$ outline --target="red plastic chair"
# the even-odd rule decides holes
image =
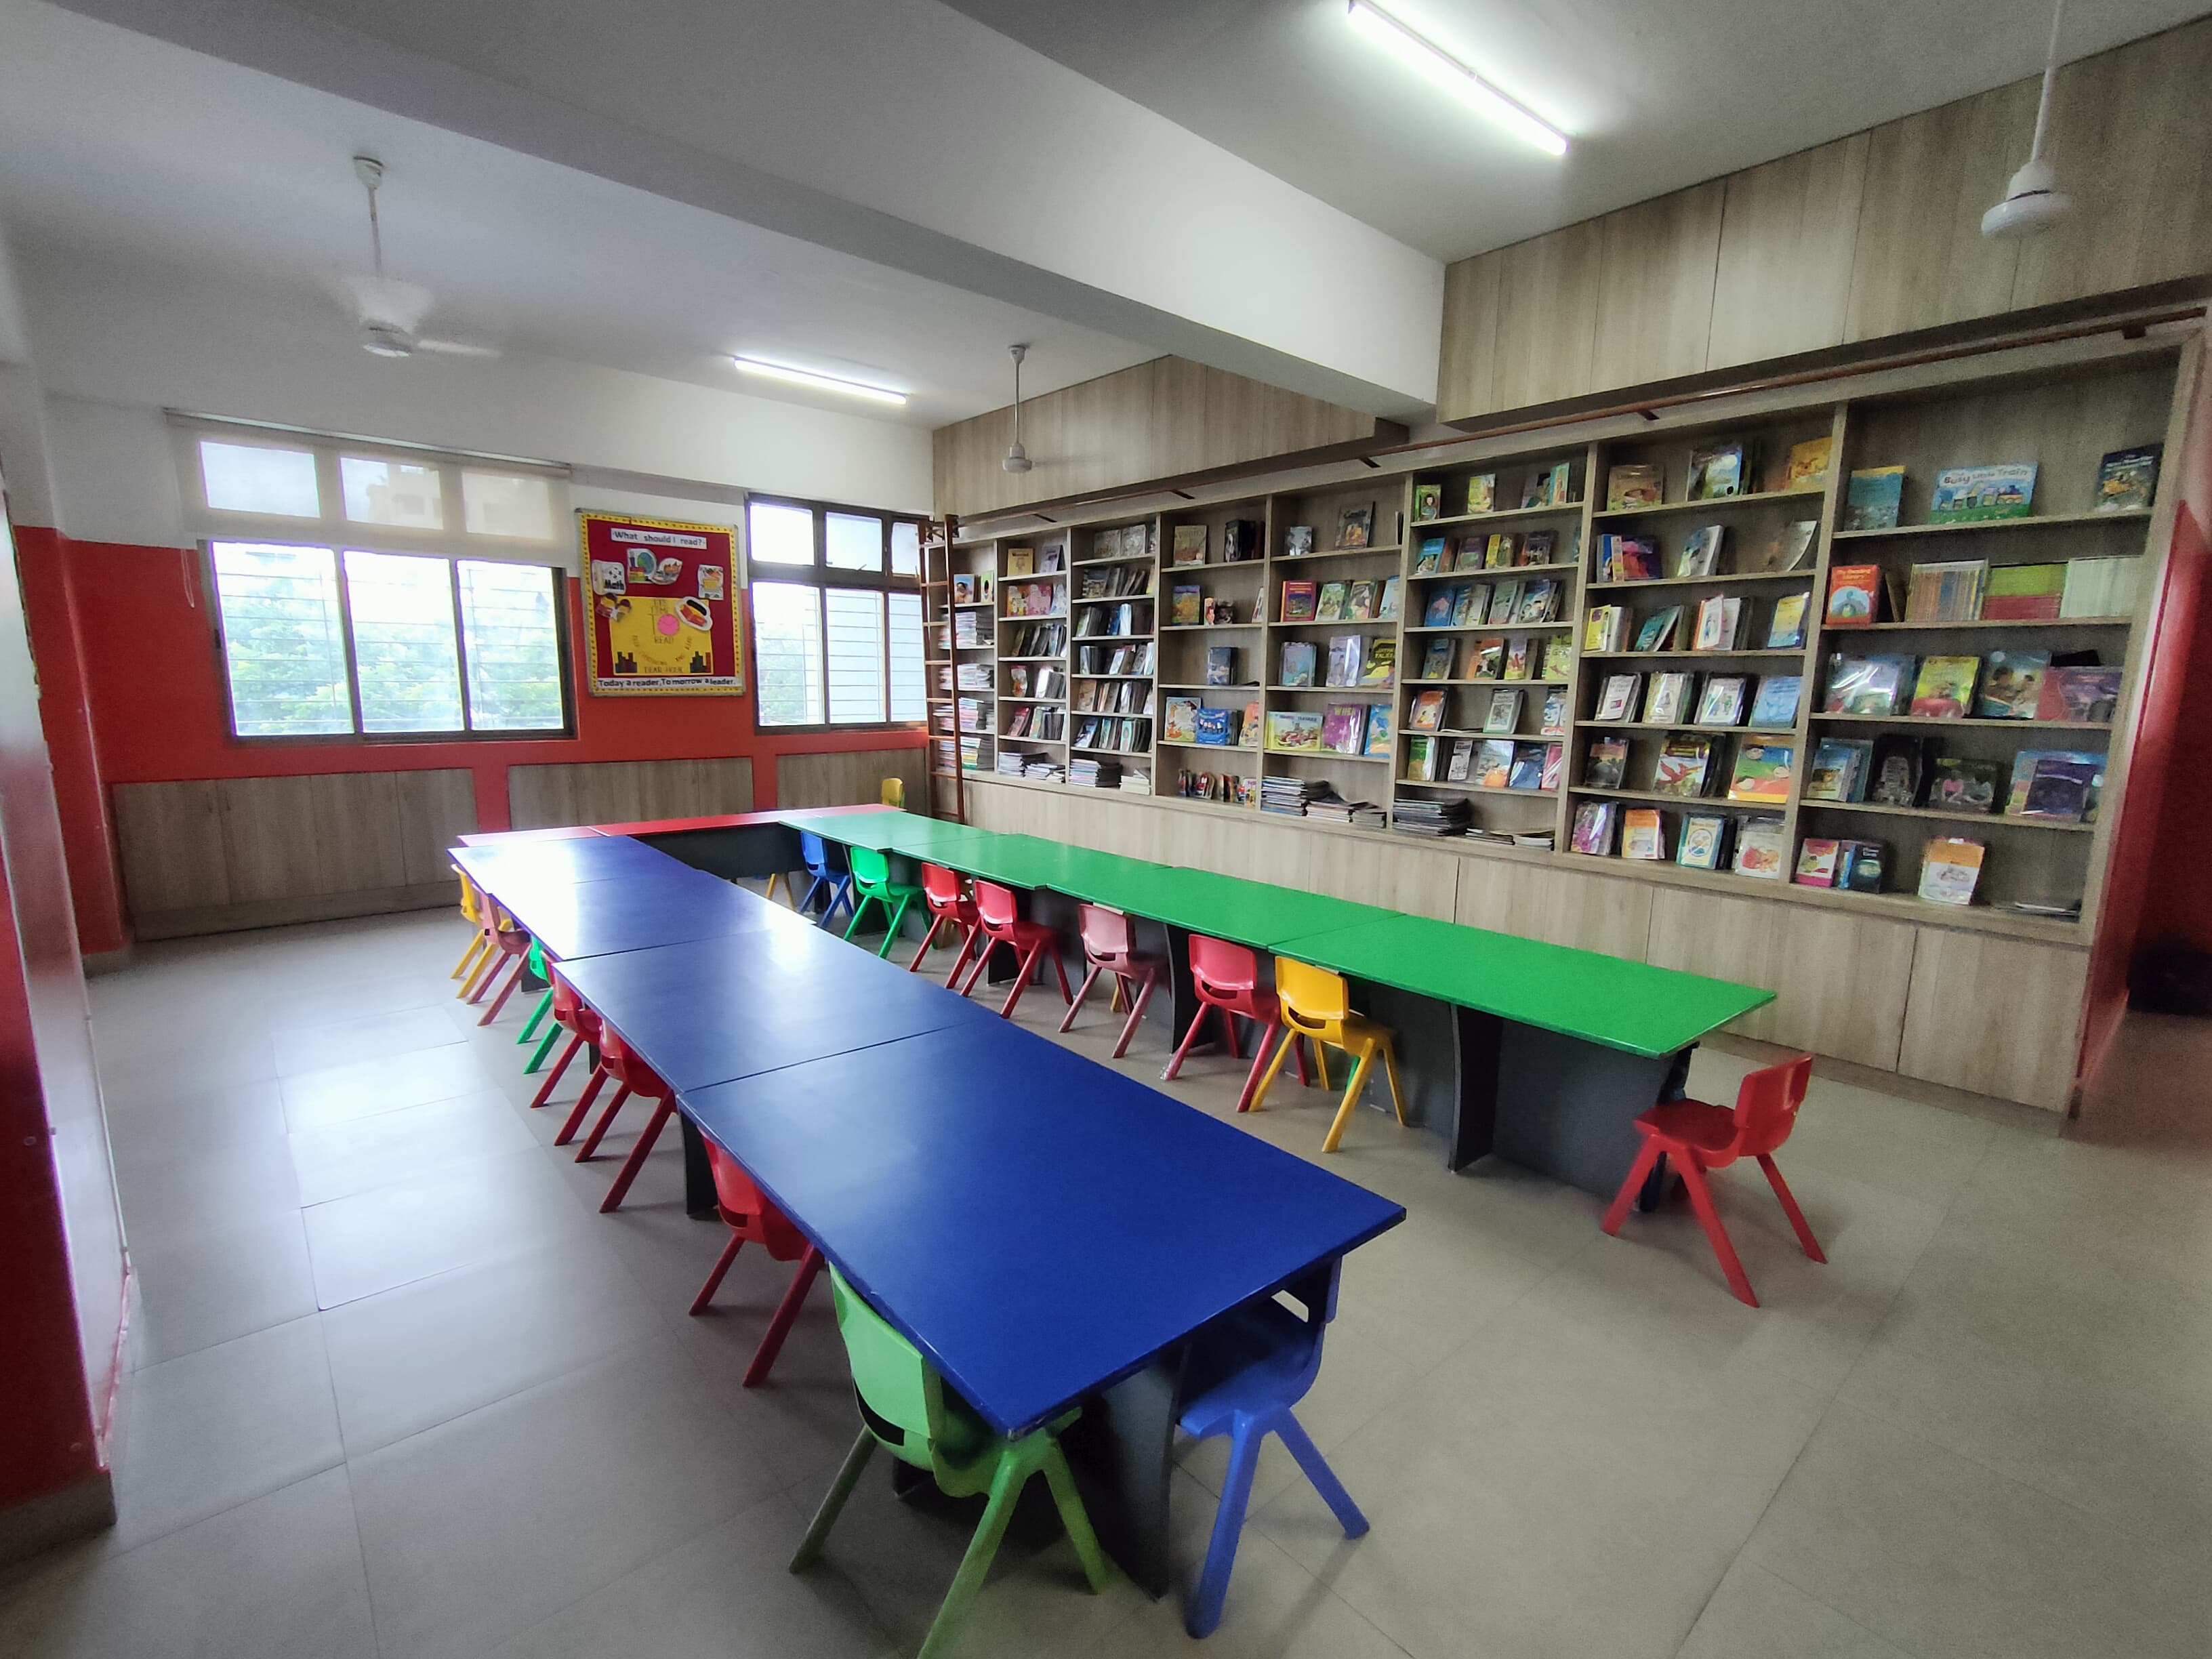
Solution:
[[[1753,1308],[1759,1304],[1714,1206],[1706,1174],[1747,1156],[1757,1159],[1808,1257],[1824,1264],[1826,1259],[1771,1156],[1789,1137],[1808,1086],[1812,1055],[1806,1054],[1753,1073],[1743,1078],[1734,1111],[1692,1098],[1663,1103],[1638,1115],[1634,1127],[1644,1139],[1636,1160],[1603,1218],[1603,1231],[1616,1236],[1635,1198],[1662,1155],[1672,1157],[1733,1292]]]
[[[1251,1066],[1236,1105],[1240,1113],[1247,1109],[1267,1063],[1269,1046],[1267,1030],[1284,1030],[1285,1042],[1293,1042],[1292,1055],[1302,1086],[1309,1079],[1304,1041],[1285,1029],[1279,1003],[1273,990],[1260,986],[1258,958],[1246,947],[1193,933],[1189,939],[1189,962],[1194,985],[1200,1006],[1162,1077],[1164,1081],[1174,1080],[1211,1012],[1219,1011],[1231,1058],[1243,1059],[1235,1019],[1241,1016],[1265,1027],[1258,1039]]]
[[[730,1239],[689,1310],[693,1316],[704,1314],[738,1253],[748,1242],[759,1244],[777,1261],[797,1261],[799,1265],[743,1377],[743,1386],[752,1387],[765,1380],[825,1259],[763,1194],[745,1172],[713,1142],[705,1143],[722,1220],[732,1229]]]
[[[1064,1003],[1073,1002],[1056,934],[1046,925],[1022,918],[1014,891],[979,878],[973,884],[979,928],[987,940],[1007,945],[1017,951],[1018,959],[1013,986],[1000,1013],[1009,1019],[1042,957],[1048,954],[1057,975]],[[969,995],[981,975],[988,958],[989,944],[981,945],[960,994]]]
[[[981,931],[975,904],[964,890],[959,875],[942,866],[927,863],[921,866],[924,900],[931,916],[930,927],[908,965],[908,972],[916,971],[936,940],[939,929],[949,922],[961,933],[959,949],[947,977],[948,985],[957,982],[978,941]]]
[[[653,1101],[655,1108],[601,1205],[601,1213],[617,1210],[653,1148],[662,1128],[675,1110],[673,1090],[623,1043],[617,1032],[602,1024],[600,1048],[602,1066],[620,1086],[577,1154],[578,1163],[590,1160],[627,1099],[634,1093]]]
[[[586,1044],[597,1045],[600,1036],[600,1024],[595,1012],[584,1004],[556,969],[551,973],[552,1014],[556,1024],[572,1034],[530,1104],[532,1110],[544,1106],[574,1055]],[[578,1104],[579,1115],[594,1096],[605,1077],[603,1070],[596,1067]],[[566,1144],[568,1134],[558,1138],[556,1144]]]
[[[1064,1033],[1070,1030],[1084,1002],[1102,974],[1112,974],[1121,993],[1131,999],[1130,1010],[1111,1056],[1121,1059],[1130,1043],[1154,990],[1165,977],[1166,964],[1158,957],[1139,954],[1134,948],[1133,932],[1127,916],[1120,911],[1086,902],[1079,908],[1081,942],[1089,969],[1059,1029]]]
[[[495,921],[487,927],[501,957],[513,963],[513,972],[479,1021],[480,1027],[495,1020],[524,976],[532,941],[530,934],[516,927],[510,916],[494,907]],[[480,1001],[507,963],[500,961],[485,975],[468,1000],[471,1005]]]

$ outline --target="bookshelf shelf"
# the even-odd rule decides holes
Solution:
[[[1925,632],[1965,629],[2057,629],[2066,628],[2126,628],[2132,625],[2132,617],[2097,617],[1996,619],[1942,622],[1910,621],[1856,624],[1847,628],[1829,624],[1826,631],[1841,642],[1840,636],[1860,631],[1880,632]]]
[[[1583,504],[1581,501],[1545,506],[1495,510],[1487,513],[1446,516],[1416,523],[1412,527],[1416,533],[1434,530],[1489,525],[1498,525],[1580,514]]]
[[[955,611],[988,611],[995,608],[995,600],[979,600],[977,601],[955,602],[951,608]]]
[[[1853,803],[1808,799],[1800,802],[1806,810],[1849,812],[2019,829],[2081,833],[2094,832],[2095,823],[2034,817],[1997,812],[1954,811],[1927,807],[1899,807],[1865,802]]]
[[[1001,627],[1066,620],[1069,613],[1064,609],[1047,613],[1002,614],[997,619]]]
[[[1598,787],[1578,784],[1569,785],[1569,793],[1600,798],[1635,801],[1691,810],[1724,808],[1738,811],[1781,814],[1787,809],[1787,802],[1744,800],[1724,796],[1686,796],[1660,792]]]
[[[1571,621],[1534,622],[1501,622],[1492,623],[1480,623],[1409,626],[1404,631],[1409,634],[1428,634],[1437,635],[1460,633],[1492,634],[1552,631],[1572,629],[1577,625]]]
[[[1739,659],[1786,659],[1802,661],[1805,654],[1803,647],[1789,648],[1752,648],[1733,651],[1696,651],[1667,650],[1604,652],[1583,651],[1581,654],[1583,660],[1665,659],[1709,660]]]
[[[1994,730],[2067,730],[2110,732],[2112,722],[2033,720],[2027,719],[1952,718],[1906,715],[1875,715],[1814,712],[1809,718],[1815,722],[1892,725],[1927,728],[1960,727]]]
[[[1060,654],[1030,656],[1000,656],[997,660],[1003,663],[1017,663],[1040,662],[1058,664],[1063,659]]]
[[[1159,632],[1200,632],[1230,630],[1252,630],[1264,628],[1267,624],[1255,620],[1243,622],[1184,624],[1172,623],[1160,625]]]
[[[1670,501],[1615,509],[1596,509],[1591,515],[1595,521],[1614,522],[1655,516],[1672,516],[1687,513],[1731,511],[1754,506],[1795,501],[1820,502],[1827,493],[1825,485],[1816,488],[1764,491],[1705,500]]]
[[[1279,619],[1267,625],[1278,629],[1292,629],[1395,628],[1398,625],[1397,619],[1340,619],[1328,621],[1310,618],[1300,620]]]
[[[1164,691],[1191,691],[1210,693],[1255,692],[1264,689],[1255,683],[1240,683],[1224,685],[1200,683],[1163,683],[1158,688]]]
[[[1151,751],[1147,749],[1131,750],[1079,744],[1070,745],[1075,753],[1106,755],[1126,758],[1149,758]]]
[[[1142,554],[1119,554],[1073,560],[1074,568],[1127,563],[1152,564],[1155,556],[1148,552]]]
[[[997,694],[997,700],[1011,702],[1050,705],[1065,705],[1066,699],[1055,697],[1040,697],[1007,694]]]
[[[2151,517],[2151,508],[2057,514],[1941,524],[1917,524],[1857,530],[1837,529],[1832,538],[1838,541],[1927,537],[1966,532],[2046,528],[2073,528],[2106,524],[2142,524]]]
[[[1344,696],[1364,696],[1383,697],[1393,696],[1396,688],[1389,685],[1364,685],[1346,686],[1270,684],[1261,688],[1268,691],[1297,694]]]
[[[1355,559],[1385,555],[1396,556],[1404,550],[1401,544],[1356,549],[1323,549],[1303,555],[1273,555],[1267,562],[1270,567],[1281,569],[1294,568],[1329,560]]]
[[[1530,742],[1562,743],[1565,741],[1565,734],[1540,731],[1532,733],[1516,732],[1487,732],[1479,728],[1442,727],[1425,731],[1408,727],[1407,735],[1462,738],[1471,738],[1479,739],[1504,738]]]
[[[1585,584],[1585,591],[1594,592],[1725,585],[1786,583],[1810,584],[1817,572],[1807,568],[1778,572],[1742,573],[1721,573],[1700,577],[1660,577],[1636,580],[1591,581]]]
[[[1503,688],[1528,687],[1558,687],[1568,685],[1571,682],[1563,678],[1505,679],[1492,677],[1468,678],[1410,679],[1405,683],[1405,689],[1418,689],[1462,686],[1486,686]]]
[[[1078,606],[1103,606],[1123,604],[1152,603],[1157,597],[1150,592],[1139,592],[1076,599],[1073,603]]]
[[[1241,753],[1256,755],[1261,751],[1249,745],[1236,744],[1214,744],[1200,743],[1190,739],[1161,738],[1159,746],[1201,750],[1227,754]]]
[[[1405,787],[1443,788],[1462,793],[1551,800],[1556,799],[1559,792],[1555,789],[1522,789],[1437,779],[1425,780],[1398,775],[1393,779],[1394,784]]]
[[[1708,726],[1690,722],[1607,721],[1592,719],[1577,719],[1574,726],[1600,731],[1651,731],[1680,732],[1698,735],[1753,735],[1763,737],[1786,737],[1794,734],[1795,726]]]
[[[1285,756],[1321,761],[1359,763],[1374,764],[1387,763],[1392,757],[1321,749],[1301,749],[1287,750],[1267,748],[1259,751],[1268,756]]]
[[[1077,679],[1097,680],[1122,680],[1132,681],[1153,679],[1154,676],[1149,673],[1124,673],[1095,672],[1076,670],[1072,672],[1072,678]]]
[[[1579,562],[1570,561],[1535,564],[1464,568],[1411,574],[1411,580],[1420,581],[1514,579],[1556,574],[1573,574],[1580,569]]]

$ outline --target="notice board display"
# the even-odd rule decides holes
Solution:
[[[673,695],[739,695],[744,689],[733,529],[726,526],[579,513],[588,610],[585,631],[588,689],[595,696]]]

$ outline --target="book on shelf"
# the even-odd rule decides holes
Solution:
[[[1267,748],[1283,752],[1316,752],[1321,746],[1322,715],[1310,711],[1276,711],[1266,714]]]
[[[1444,536],[1437,535],[1422,538],[1416,544],[1412,573],[1417,578],[1443,574],[1448,540]]]
[[[1684,721],[1695,684],[1695,675],[1683,672],[1668,671],[1650,675],[1643,714],[1644,723],[1659,725],[1674,724]]]
[[[1472,475],[1468,481],[1464,512],[1469,515],[1488,514],[1497,510],[1497,477],[1495,473],[1486,472]]]
[[[1315,621],[1320,585],[1311,580],[1289,580],[1282,585],[1280,620],[1285,623],[1302,623]]]
[[[1608,470],[1607,483],[1607,510],[1617,511],[1659,506],[1663,495],[1664,471],[1661,466],[1644,465],[1617,465]]]
[[[2100,753],[2069,750],[2024,750],[2015,755],[2006,807],[2008,815],[2066,822],[2083,822],[2094,819],[2103,779],[2105,757]]]
[[[1571,637],[1564,631],[1547,635],[1544,639],[1540,678],[1547,680],[1565,680],[1570,677],[1573,665],[1574,647]]]
[[[1795,444],[1788,453],[1783,488],[1786,489],[1811,489],[1825,484],[1831,465],[1833,441],[1832,436],[1822,436]]]
[[[1621,582],[1657,580],[1663,574],[1656,541],[1650,538],[1601,533],[1597,541],[1597,580],[1607,582]]]
[[[1531,678],[1531,656],[1529,638],[1526,635],[1511,635],[1507,640],[1502,677],[1508,680],[1524,680]]]
[[[1480,622],[1486,612],[1488,589],[1485,585],[1441,586],[1431,594],[1425,616],[1425,625],[1433,627],[1466,626]]]
[[[2149,507],[2154,496],[2163,445],[2154,444],[2106,453],[2100,464],[2093,510],[2100,513],[2145,510]]]
[[[1232,740],[1241,746],[1255,748],[1259,746],[1262,729],[1261,701],[1255,696],[1246,702],[1240,718],[1232,716],[1237,721],[1233,728]]]
[[[1264,528],[1261,521],[1247,519],[1231,519],[1223,526],[1223,561],[1228,564],[1255,561],[1261,556]]]
[[[1837,653],[1830,656],[1823,713],[1887,718],[1897,714],[1915,673],[1917,659],[1906,655],[1881,654],[1862,657]]]
[[[1542,791],[1555,792],[1560,786],[1564,768],[1565,744],[1559,740],[1543,744],[1539,771],[1537,787]]]
[[[1591,607],[1585,618],[1583,648],[1586,652],[1603,653],[1622,650],[1630,618],[1628,607],[1614,605],[1602,605]]]
[[[1176,585],[1170,590],[1170,623],[1176,626],[1192,626],[1200,624],[1203,617],[1203,601],[1201,589],[1194,585]]]
[[[969,605],[976,602],[976,578],[973,573],[954,573],[951,580],[951,602],[956,605]]]
[[[1740,546],[1735,562],[1738,574],[1781,574],[1810,568],[1819,521],[1805,519],[1780,525],[1765,541],[1757,544],[1747,554]]]
[[[1445,637],[1429,641],[1425,649],[1420,678],[1432,680],[1450,678],[1455,655],[1455,642]]]
[[[1437,768],[1437,751],[1442,740],[1436,737],[1424,734],[1410,736],[1407,740],[1407,777],[1413,781],[1430,782],[1436,781]]]
[[[1545,566],[1557,562],[1558,532],[1551,528],[1528,531],[1522,537],[1517,563],[1523,566]]]
[[[1549,746],[1539,743],[1522,741],[1511,743],[1510,769],[1504,787],[1518,791],[1538,792],[1544,787],[1545,763]]]
[[[1006,550],[1006,574],[1011,578],[1028,577],[1036,573],[1036,550],[1027,547],[1015,547]]]
[[[1735,648],[1741,643],[1741,634],[1744,619],[1744,601],[1738,596],[1711,595],[1698,602],[1691,648],[1698,652],[1717,653]]]
[[[1733,866],[1735,873],[1757,879],[1779,880],[1783,875],[1790,851],[1783,817],[1778,816],[1752,815],[1742,817],[1735,826]]]
[[[1836,888],[1876,894],[1883,890],[1885,868],[1888,861],[1888,848],[1886,842],[1860,839],[1840,840]]]
[[[1790,797],[1794,773],[1795,747],[1791,744],[1742,742],[1738,748],[1728,793],[1731,800],[1766,804],[1785,804]]]
[[[1438,484],[1415,484],[1413,494],[1413,520],[1417,523],[1430,522],[1442,516],[1442,486]]]
[[[1313,620],[1323,622],[1340,621],[1345,619],[1345,608],[1348,585],[1344,580],[1324,581],[1320,589]]]
[[[1630,808],[1622,816],[1620,856],[1624,859],[1658,861],[1666,858],[1664,815],[1658,810],[1648,808]]]
[[[1604,681],[1593,719],[1603,722],[1623,721],[1632,720],[1643,676],[1632,672],[1610,675]]]
[[[1826,614],[1827,626],[1869,626],[1880,620],[1883,588],[1881,567],[1873,565],[1838,565],[1830,569]]]
[[[1347,505],[1341,508],[1335,546],[1340,550],[1364,549],[1371,544],[1375,507],[1372,501]]]
[[[1311,687],[1315,683],[1318,647],[1310,641],[1285,641],[1279,648],[1279,684],[1290,688]]]
[[[1600,789],[1618,789],[1623,787],[1630,746],[1624,739],[1595,739],[1586,746],[1583,780],[1585,787]]]
[[[1323,711],[1319,745],[1321,749],[1337,754],[1355,755],[1359,753],[1364,741],[1365,723],[1365,705],[1358,703],[1331,703]]]
[[[1638,627],[1634,648],[1638,653],[1657,653],[1674,648],[1674,640],[1683,616],[1683,606],[1665,606],[1644,618]]]
[[[1185,525],[1174,527],[1171,541],[1170,562],[1173,566],[1199,566],[1207,562],[1209,529],[1206,525]]]
[[[1521,584],[1517,581],[1510,580],[1496,583],[1492,589],[1486,617],[1475,617],[1478,622],[1486,621],[1492,625],[1513,622],[1517,613],[1520,599]]]
[[[1938,472],[1930,500],[1928,522],[1934,524],[1986,521],[2028,516],[2038,469],[2033,463],[2010,463],[1948,468]]]
[[[1919,807],[1933,768],[1933,740],[1917,734],[1887,733],[1875,739],[1865,799],[1874,804],[1898,807]]]
[[[1913,717],[1954,720],[1964,718],[1972,711],[1974,689],[1981,665],[1979,657],[1930,655],[1921,662],[1909,711]]]
[[[2001,769],[1994,762],[1944,756],[1935,760],[1929,793],[1929,805],[1936,810],[1987,813],[1996,811]]]
[[[1202,705],[1194,713],[1191,742],[1203,746],[1230,746],[1237,744],[1242,719],[1237,710]]]
[[[1704,726],[1733,726],[1742,723],[1746,710],[1746,698],[1749,683],[1747,676],[1719,674],[1708,677],[1696,714],[1695,723]]]
[[[1531,579],[1522,585],[1516,610],[1511,620],[1524,623],[1545,623],[1556,619],[1562,594],[1562,585],[1546,579]]]
[[[1798,592],[1780,596],[1775,600],[1765,642],[1766,649],[1797,649],[1804,645],[1806,617],[1809,603],[1809,592]]]
[[[1697,501],[1731,498],[1745,494],[1750,483],[1746,448],[1741,442],[1731,441],[1692,451],[1686,500]]]
[[[1462,836],[1467,832],[1472,815],[1472,807],[1465,797],[1455,796],[1445,799],[1427,799],[1400,795],[1394,799],[1389,825],[1400,832],[1430,838]]]
[[[1207,647],[1206,657],[1205,682],[1209,687],[1224,687],[1237,684],[1237,647],[1231,646]]]
[[[1574,504],[1571,491],[1572,462],[1562,459],[1538,474],[1540,483],[1540,499],[1533,505],[1546,507],[1564,507]]]
[[[1759,678],[1749,720],[1752,726],[1771,730],[1795,727],[1802,696],[1802,676],[1792,674],[1770,674]]]
[[[1162,723],[1162,739],[1167,743],[1187,744],[1195,742],[1196,715],[1201,706],[1200,699],[1182,696],[1172,696],[1166,698],[1163,707]]]
[[[2123,671],[2116,667],[2063,665],[2053,667],[2045,676],[2038,717],[2044,720],[2078,722],[2110,723],[2115,717]]]
[[[1329,640],[1324,685],[1331,687],[1349,687],[1358,684],[1362,640],[1360,635],[1336,635]]]
[[[1540,734],[1551,737],[1565,737],[1568,731],[1568,693],[1565,688],[1553,688],[1547,692],[1540,718],[1539,729]]]
[[[1981,619],[1990,568],[1986,560],[1974,559],[1915,563],[1910,569],[1903,620],[1918,623],[1967,623]]]
[[[1395,683],[1396,641],[1384,636],[1367,641],[1364,649],[1364,659],[1359,670],[1358,683],[1363,688],[1388,687]]]
[[[1316,534],[1314,527],[1310,526],[1295,526],[1286,528],[1284,556],[1287,557],[1298,557],[1312,554],[1316,548]]]
[[[1837,839],[1808,836],[1800,845],[1797,861],[1793,880],[1796,884],[1827,888],[1833,887],[1841,854],[1841,844]]]
[[[1806,800],[1847,804],[1863,801],[1872,763],[1874,744],[1870,739],[1824,738],[1817,744],[1808,773],[1802,797]]]
[[[1673,574],[1679,579],[1700,579],[1711,577],[1717,572],[1724,540],[1725,526],[1712,525],[1690,530],[1677,556]]]
[[[2131,616],[2135,608],[2136,580],[2142,562],[2137,557],[2084,557],[2067,561],[2058,615],[2063,618]]]
[[[1881,530],[1898,526],[1906,469],[1899,465],[1852,471],[1847,481],[1843,529],[1846,531]]]
[[[1481,729],[1486,734],[1511,733],[1518,728],[1524,694],[1520,691],[1501,690],[1492,692]]]
[[[1468,678],[1496,679],[1502,678],[1505,649],[1505,641],[1500,638],[1485,637],[1470,641],[1468,662]]]
[[[1689,733],[1677,732],[1668,734],[1655,762],[1653,793],[1672,796],[1698,798],[1710,793],[1713,775],[1713,739]]]
[[[1706,871],[1718,871],[1726,860],[1733,818],[1728,814],[1711,812],[1687,812],[1682,817],[1675,862],[1682,867]]]
[[[1376,620],[1400,620],[1403,607],[1404,578],[1401,575],[1394,574],[1386,578],[1381,585],[1374,613]]]
[[[1925,843],[1917,892],[1919,897],[1931,902],[1965,907],[1972,902],[1985,855],[1984,843],[1961,837],[1933,837]]]
[[[1570,845],[1574,852],[1595,856],[1612,856],[1618,817],[1617,804],[1610,801],[1588,801],[1578,805],[1572,825]]]
[[[1372,758],[1389,759],[1393,751],[1394,729],[1394,710],[1389,702],[1377,702],[1367,705],[1362,754]]]
[[[1510,787],[1516,744],[1507,738],[1485,738],[1480,741],[1474,757],[1472,781],[1486,788],[1500,789]]]
[[[1992,621],[2055,620],[2059,617],[2068,567],[2064,562],[1999,565],[1990,569],[1984,586],[1981,617]]]
[[[1344,607],[1344,619],[1354,621],[1376,620],[1376,583],[1370,580],[1358,580],[1350,584]]]
[[[1989,653],[1972,711],[1976,718],[2033,720],[2039,717],[2046,679],[2051,665],[2051,653],[2047,650],[2000,649]]]

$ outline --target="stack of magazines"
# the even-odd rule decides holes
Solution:
[[[1152,793],[1152,781],[1148,772],[1139,769],[1127,769],[1121,774],[1120,787],[1122,792],[1148,794]]]
[[[1262,811],[1299,817],[1305,814],[1309,802],[1323,798],[1334,798],[1334,787],[1325,781],[1274,775],[1263,777],[1260,805]]]
[[[1338,823],[1366,829],[1385,828],[1386,819],[1383,809],[1372,803],[1347,801],[1333,795],[1309,801],[1306,807],[1306,815],[1327,822]]]
[[[1118,788],[1121,781],[1121,768],[1119,760],[1082,757],[1071,760],[1067,769],[1067,781],[1071,786],[1101,788]]]
[[[1468,832],[1471,821],[1471,806],[1464,798],[1455,797],[1441,800],[1398,797],[1393,802],[1392,822],[1394,828],[1409,834],[1434,837],[1462,836]]]
[[[1065,781],[1062,766],[1042,756],[1031,756],[1021,769],[1021,775],[1029,781],[1053,782]]]

